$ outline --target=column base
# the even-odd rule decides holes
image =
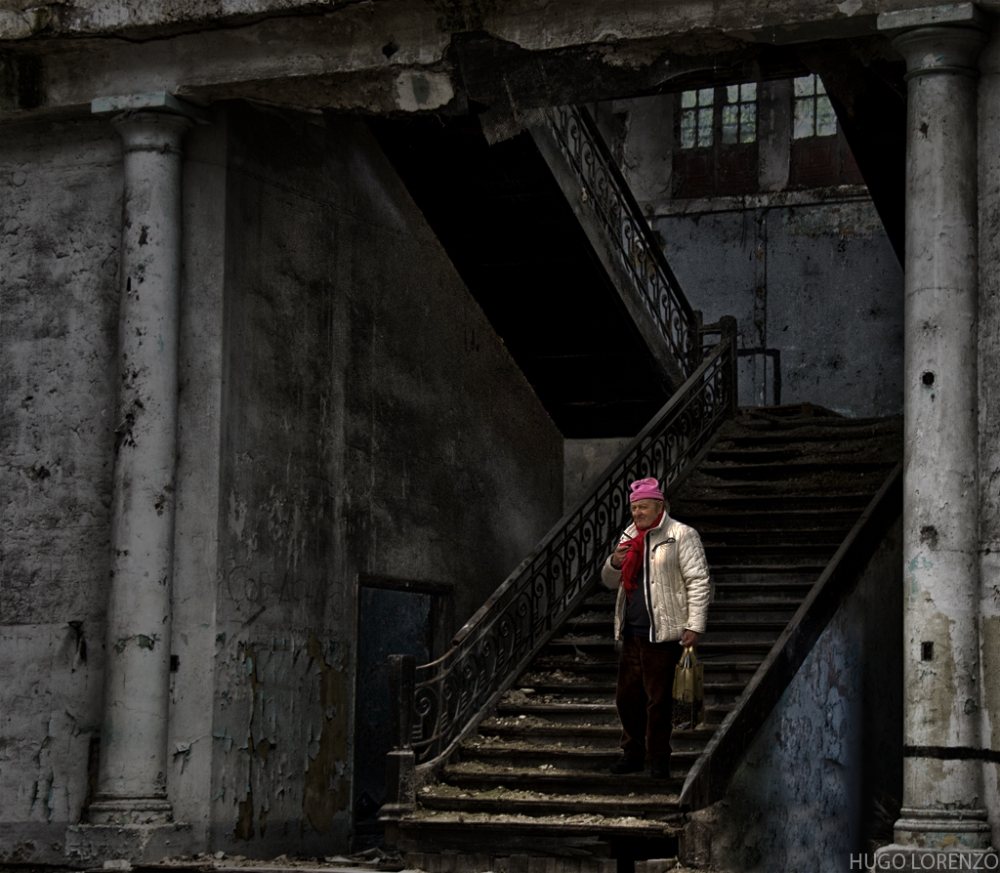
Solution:
[[[921,809],[904,807],[900,812],[900,817],[894,825],[894,841],[898,847],[919,850],[939,849],[945,851],[964,850],[991,851],[991,832],[986,809]]]
[[[154,824],[86,824],[70,826],[66,831],[65,852],[68,863],[73,866],[91,867],[103,865],[107,861],[123,860],[133,863],[149,863],[180,855],[191,855],[200,851],[195,830],[190,823],[158,823]]]
[[[173,819],[172,806],[164,796],[124,797],[98,795],[91,804],[88,810],[88,820],[90,824],[101,825],[139,825],[170,824]]]

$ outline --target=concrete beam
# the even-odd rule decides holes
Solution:
[[[531,0],[461,5],[461,11],[422,0],[378,0],[366,3],[308,3],[290,0],[277,4],[256,0],[218,4],[200,0],[135,4],[117,0],[74,0],[54,5],[25,31],[21,12],[13,25],[0,15],[0,120],[26,113],[85,111],[94,98],[141,92],[170,92],[205,103],[234,97],[303,108],[377,112],[436,110],[451,105],[462,88],[463,75],[450,64],[452,38],[475,32],[498,44],[534,56],[567,54],[581,57],[580,80],[612,78],[618,96],[647,92],[701,64],[710,67],[730,53],[876,33],[877,15],[918,10],[926,0],[798,0],[750,5],[738,0],[672,2],[666,15],[661,0],[638,0],[625,7],[617,0],[554,0],[541,6]],[[626,73],[638,79],[635,88],[618,82]],[[579,93],[578,99],[600,99],[612,95]]]

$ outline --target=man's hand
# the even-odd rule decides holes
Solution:
[[[701,635],[691,630],[685,630],[681,638],[680,642],[683,647],[692,647],[697,645]]]
[[[626,555],[630,548],[631,541],[627,541],[617,546],[611,557],[611,565],[616,569],[621,569]]]

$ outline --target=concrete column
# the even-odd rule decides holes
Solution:
[[[976,346],[978,329],[976,59],[985,38],[975,19],[943,26],[938,22],[901,31],[892,42],[907,61],[908,74],[905,292],[904,619],[904,807],[895,826],[895,848],[952,850],[989,848],[990,836],[984,805],[980,735],[978,524],[978,390]]]
[[[181,254],[181,142],[192,121],[184,116],[163,111],[129,111],[112,118],[123,144],[125,181],[123,201],[115,459],[113,486],[111,588],[107,614],[107,658],[98,791],[90,810],[90,822],[98,824],[132,824],[166,822],[173,817],[166,793],[168,719],[177,401],[177,353]]]
[[[978,119],[979,125],[979,422],[981,625],[981,672],[983,684],[982,742],[986,748],[1000,749],[1000,25],[994,20],[990,39],[979,58],[980,71]],[[994,846],[1000,844],[1000,764],[984,763],[986,805],[994,831]]]

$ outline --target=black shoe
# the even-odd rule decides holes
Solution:
[[[641,772],[644,768],[644,759],[630,758],[624,755],[620,760],[610,766],[609,770],[612,774],[619,775],[637,772]]]
[[[651,777],[655,779],[667,779],[671,777],[669,763],[655,763],[651,765]]]

